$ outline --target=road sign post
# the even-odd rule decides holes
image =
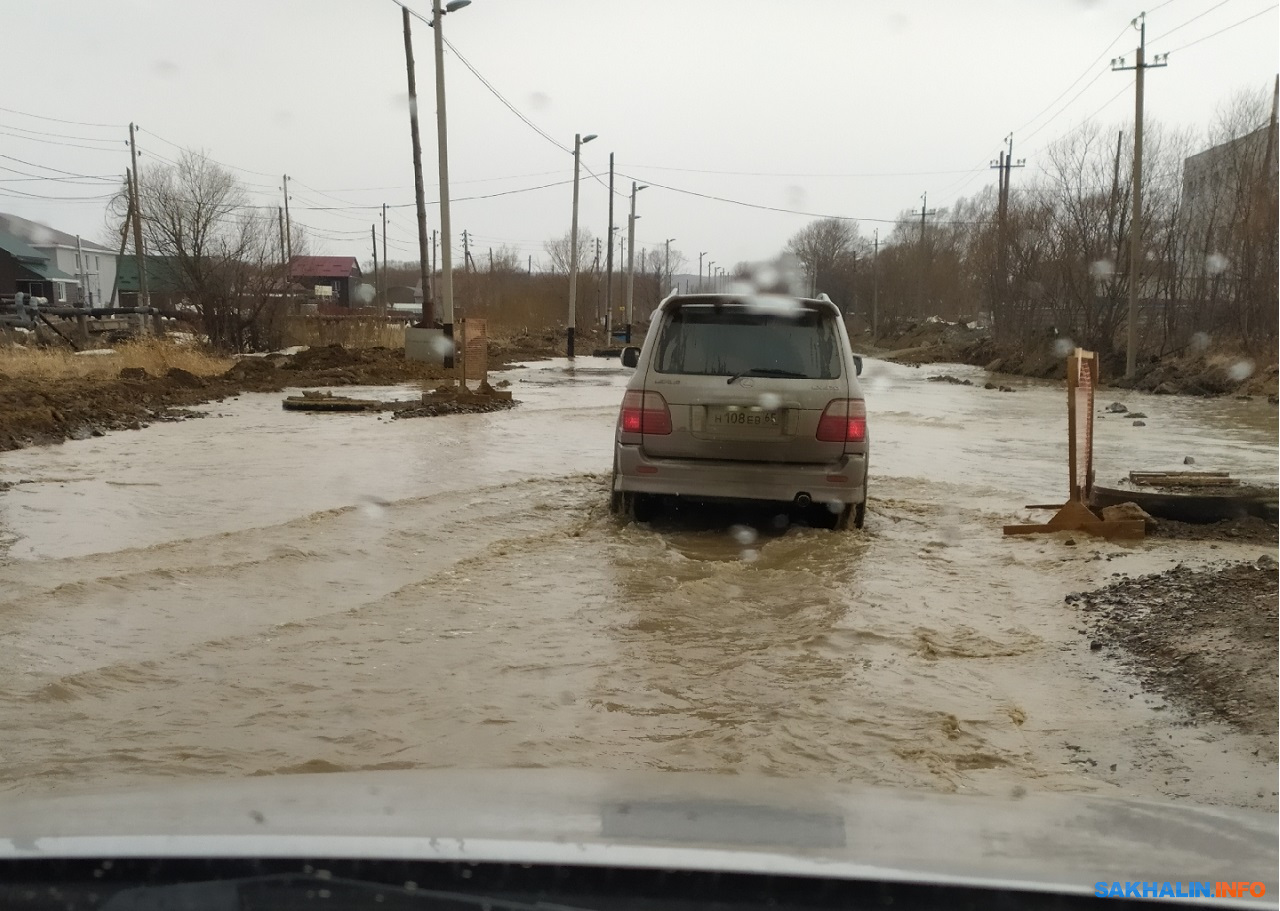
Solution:
[[[1095,392],[1098,380],[1098,361],[1095,353],[1076,348],[1067,361],[1068,463],[1069,476],[1068,499],[1062,506],[1027,507],[1057,509],[1055,514],[1046,524],[1005,525],[1003,529],[1004,535],[1016,535],[1065,531],[1079,531],[1107,538],[1142,538],[1146,532],[1144,520],[1106,520],[1095,514],[1089,506],[1094,479],[1093,454],[1093,439]]]

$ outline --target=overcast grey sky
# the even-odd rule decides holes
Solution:
[[[604,177],[614,151],[620,192],[629,192],[631,179],[766,206],[859,218],[865,234],[921,203],[941,208],[996,182],[988,165],[1012,130],[1024,180],[1044,163],[1044,147],[1091,116],[1120,127],[1133,119],[1133,74],[1110,72],[1111,57],[1132,54],[1138,36],[1128,22],[1146,8],[1149,54],[1172,52],[1168,67],[1148,72],[1147,121],[1203,128],[1233,92],[1269,88],[1278,68],[1276,0],[951,0],[771,0],[477,0],[445,20],[445,37],[498,92],[552,138],[571,148],[575,131],[600,135],[584,148],[583,164]],[[382,202],[393,205],[389,235],[392,260],[415,256],[416,242],[401,16],[393,0],[62,0],[4,0],[0,21],[9,40],[0,122],[0,208],[102,241],[105,177],[128,167],[127,123],[137,121],[144,164],[191,146],[233,167],[259,204],[278,205],[281,173],[291,174],[294,220],[313,228],[316,252],[370,256],[368,232]],[[506,243],[538,260],[544,240],[568,230],[573,159],[516,117],[451,53],[445,52],[455,242],[467,228],[481,251]],[[654,186],[638,196],[637,242],[655,247],[669,236],[695,267],[700,250],[722,264],[773,256],[810,217],[738,206]],[[431,29],[414,19],[428,201],[437,200]],[[584,173],[580,221],[598,236],[606,234],[608,192]],[[487,199],[466,198],[545,185],[560,185]],[[411,0],[408,6],[430,17],[430,0]],[[616,222],[625,224],[626,199],[618,196]],[[428,227],[438,227],[438,208],[428,205]]]

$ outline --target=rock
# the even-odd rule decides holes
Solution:
[[[1275,405],[1280,404],[1280,398],[1275,394],[1268,394],[1268,404]]]
[[[1262,554],[1255,563],[1262,568],[1276,568],[1278,564],[1276,558],[1268,554]]]
[[[123,380],[147,380],[149,376],[145,368],[139,367],[126,367],[119,370],[119,378]]]
[[[1185,456],[1183,463],[1185,465],[1191,465],[1195,464],[1195,458],[1191,456]]]
[[[997,389],[996,384],[988,382],[982,387],[987,390],[993,390]]]
[[[1145,421],[1137,420],[1132,422],[1132,426],[1139,427],[1147,426],[1146,425]]]
[[[1106,411],[1112,413],[1122,413],[1128,411],[1127,406],[1119,402],[1114,402],[1107,406]]]
[[[1137,412],[1129,412],[1127,416],[1128,417],[1136,420],[1140,419],[1144,419],[1148,417],[1145,413]]]
[[[1137,504],[1132,502],[1127,502],[1111,506],[1105,507],[1101,510],[1101,515],[1104,520],[1113,521],[1131,520],[1140,519],[1144,522],[1145,526],[1148,531],[1155,529],[1157,521]]]
[[[181,368],[169,368],[165,375],[168,380],[175,385],[188,389],[203,388],[207,385],[207,381],[201,377],[191,372]]]
[[[1097,640],[1091,640],[1090,645],[1090,651],[1100,651],[1103,647],[1102,643]]]
[[[1164,382],[1153,388],[1153,394],[1160,395],[1175,395],[1181,392],[1180,388],[1169,382]]]

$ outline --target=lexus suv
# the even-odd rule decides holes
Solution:
[[[624,348],[623,365],[636,368],[624,394],[616,429],[610,510],[644,522],[665,497],[776,502],[802,509],[834,528],[863,527],[867,492],[868,434],[865,404],[858,380],[862,358],[854,355],[841,315],[829,298],[805,299],[769,294],[719,295],[671,295],[655,310],[642,348]]]

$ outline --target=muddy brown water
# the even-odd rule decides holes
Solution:
[[[1065,488],[1065,395],[1059,386],[1004,377],[1016,394],[927,382],[925,371],[870,361],[865,379],[872,436],[872,502],[865,531],[837,534],[781,523],[774,512],[701,511],[640,527],[616,521],[604,509],[612,430],[626,374],[615,361],[541,362],[509,372],[520,407],[508,413],[397,421],[372,416],[283,413],[278,393],[208,405],[209,418],[0,456],[0,509],[0,785],[12,791],[106,788],[165,779],[361,769],[453,767],[572,767],[716,771],[1003,795],[1033,790],[1077,791],[1276,809],[1276,764],[1251,736],[1187,718],[1090,646],[1066,594],[1175,564],[1260,556],[1260,545],[1176,540],[1124,545],[1063,536],[1003,539],[1000,525],[1033,518],[1023,504],[1056,500]],[[1108,417],[1097,424],[1099,482],[1138,469],[1176,468],[1185,456],[1251,481],[1275,480],[1277,413],[1264,403],[1106,394],[1148,414],[1145,429]],[[360,395],[414,395],[404,389],[356,389]]]

